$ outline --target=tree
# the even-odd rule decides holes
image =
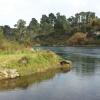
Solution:
[[[56,18],[56,16],[52,13],[50,13],[49,16],[49,23],[53,26],[54,26]]]
[[[0,39],[4,38],[3,26],[0,26]]]
[[[70,32],[70,24],[66,18],[66,16],[62,15],[59,14],[61,13],[57,13],[57,15],[54,27],[56,33],[65,33]]]
[[[41,32],[44,34],[49,34],[53,32],[54,30],[53,21],[51,21],[52,18],[50,16],[51,16],[51,15],[48,17],[46,15],[42,15],[41,22],[40,20]],[[49,18],[50,17],[50,19]]]
[[[91,26],[92,28],[91,24],[92,22],[96,17],[94,12],[79,12],[81,13],[76,13],[74,18],[73,16],[68,19],[68,20],[73,28],[73,32],[75,33],[76,32],[80,32],[78,31],[82,32],[86,32],[84,33],[89,32],[91,32],[92,31]],[[75,29],[75,32],[74,31]]]
[[[5,37],[11,40],[12,38],[13,40],[13,30],[12,32],[13,29],[9,27],[11,26],[6,25],[3,27],[3,30]]]
[[[28,30],[31,40],[32,39],[38,35],[39,35],[40,31],[40,26],[38,22],[35,18],[32,18],[31,22],[29,23]]]
[[[21,20],[18,20],[17,24],[13,25],[16,27],[16,39],[21,42],[24,41],[27,34],[26,33],[26,25],[25,27],[26,23],[24,20],[20,19]]]

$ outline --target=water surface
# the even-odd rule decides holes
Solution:
[[[0,84],[0,100],[100,100],[100,48],[94,47],[40,47],[43,49],[49,49],[54,51],[64,58],[72,61],[73,63],[73,67],[71,71],[64,73],[60,71],[51,71],[47,73],[41,73],[34,76],[29,76],[16,79],[12,80],[1,81]]]

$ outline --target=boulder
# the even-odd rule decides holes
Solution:
[[[71,65],[71,61],[65,60],[61,61],[60,64],[61,66],[66,65]]]
[[[61,62],[60,60],[60,69],[61,69],[63,73],[65,73],[69,71],[71,69],[72,65],[71,61],[66,60],[62,60]]]
[[[9,69],[3,68],[5,69],[0,69],[0,79],[12,79],[20,76],[19,75],[19,74],[16,69]]]

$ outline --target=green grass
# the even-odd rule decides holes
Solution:
[[[20,76],[22,76],[32,74],[38,72],[42,72],[48,69],[52,68],[56,68],[59,63],[59,61],[63,58],[61,58],[53,52],[49,51],[42,51],[44,50],[38,51],[34,51],[34,52],[26,50],[17,50],[19,51],[7,52],[9,51],[4,51],[0,52],[0,67],[3,68],[13,69],[17,69],[18,73],[19,71]],[[22,62],[23,60],[21,59],[25,58],[27,62],[28,63],[24,63]]]
[[[18,72],[20,76],[23,76],[33,74],[39,72],[43,72],[49,69],[51,69],[60,68],[58,67],[60,64],[60,60],[61,62],[62,58],[53,52],[51,51],[37,50],[33,50],[33,52],[28,44],[28,46],[23,44],[19,44],[19,43],[14,41],[10,41],[6,39],[0,39],[0,44],[1,42],[0,49],[0,68],[3,69],[3,68],[10,69],[17,69]]]

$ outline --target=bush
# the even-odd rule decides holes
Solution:
[[[76,33],[66,42],[70,45],[80,45],[85,44],[85,43],[87,39],[86,36],[87,38],[87,34],[79,32],[77,33]]]

